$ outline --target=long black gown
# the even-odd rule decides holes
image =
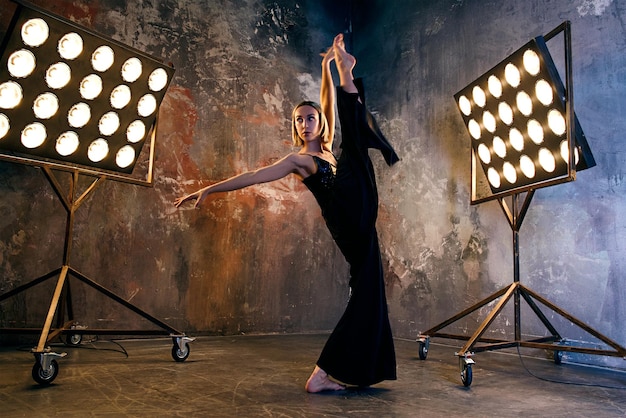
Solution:
[[[331,234],[350,266],[350,297],[345,311],[325,345],[316,364],[335,379],[350,385],[367,386],[386,380],[396,380],[396,365],[394,347],[388,316],[381,257],[376,228],[378,208],[378,196],[374,171],[368,152],[368,148],[380,149],[388,165],[392,165],[400,159],[379,130],[373,117],[366,109],[361,80],[356,78],[355,83],[360,93],[348,93],[337,87],[337,105],[342,134],[341,153],[335,170],[327,161],[313,156],[318,168],[316,173],[304,179],[304,183],[315,196]]]

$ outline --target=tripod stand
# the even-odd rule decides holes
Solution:
[[[67,353],[56,353],[46,346],[48,342],[60,335],[68,336],[66,342],[71,345],[80,344],[83,335],[170,335],[173,341],[172,354],[173,359],[178,362],[185,361],[191,352],[188,343],[195,340],[144,311],[70,266],[70,258],[75,217],[76,211],[82,204],[107,177],[105,174],[92,174],[95,178],[79,196],[78,185],[81,172],[77,169],[72,169],[68,194],[65,195],[55,173],[50,166],[45,165],[41,168],[67,213],[63,258],[61,267],[12,290],[0,296],[0,302],[27,290],[36,285],[56,277],[57,281],[52,298],[37,345],[32,351],[35,357],[35,363],[32,370],[32,378],[41,385],[50,384],[57,376],[59,369],[56,359],[65,357]],[[158,326],[162,330],[131,330],[87,329],[76,325],[70,283],[70,276],[78,280]],[[12,328],[0,330],[5,333],[24,333],[39,332],[39,330]],[[56,316],[56,327],[51,326]]]
[[[535,191],[529,189],[521,202],[523,192],[512,195],[510,208],[504,198],[497,199],[513,231],[513,247],[514,279],[512,284],[499,290],[486,298],[419,335],[417,339],[420,359],[425,360],[428,352],[430,337],[437,337],[468,341],[455,355],[459,357],[459,365],[462,383],[467,387],[472,384],[472,367],[475,363],[472,357],[474,353],[513,347],[523,347],[553,350],[555,363],[560,364],[562,351],[621,357],[626,357],[626,349],[520,283],[519,262],[519,230]],[[558,344],[564,340],[557,330],[543,312],[536,302],[540,303],[604,343],[613,349],[601,349],[566,346]],[[512,297],[514,305],[514,340],[507,340],[482,338],[485,332]],[[439,331],[497,299],[498,301],[494,307],[471,336],[445,333]],[[521,323],[521,301],[522,297],[550,334],[545,337],[529,340],[522,340]],[[476,346],[477,342],[483,345]]]

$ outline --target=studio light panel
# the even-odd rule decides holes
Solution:
[[[36,9],[19,6],[3,50],[0,65],[0,153],[23,156],[37,160],[58,162],[72,166],[76,164],[98,170],[131,173],[143,147],[155,127],[158,110],[174,72],[172,68],[147,55],[90,31],[64,19]]]
[[[571,173],[595,165],[594,161],[581,128],[575,116],[571,118],[574,124],[574,167],[570,170],[570,149],[565,97],[565,89],[543,39],[539,37],[532,40],[454,96],[470,136],[473,155],[484,173],[494,197],[505,195],[558,182],[571,180]]]

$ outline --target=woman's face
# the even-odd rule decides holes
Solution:
[[[294,121],[296,130],[300,138],[304,141],[310,141],[319,138],[320,131],[321,129],[318,111],[313,107],[308,105],[304,105],[295,110]]]

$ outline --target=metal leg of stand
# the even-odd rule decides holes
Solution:
[[[35,363],[33,367],[32,374],[34,380],[41,384],[49,384],[55,379],[58,373],[58,365],[55,359],[65,357],[68,353],[53,353],[46,346],[51,327],[68,274],[69,266],[63,266],[61,270],[44,325],[37,345],[32,351],[35,357]]]

